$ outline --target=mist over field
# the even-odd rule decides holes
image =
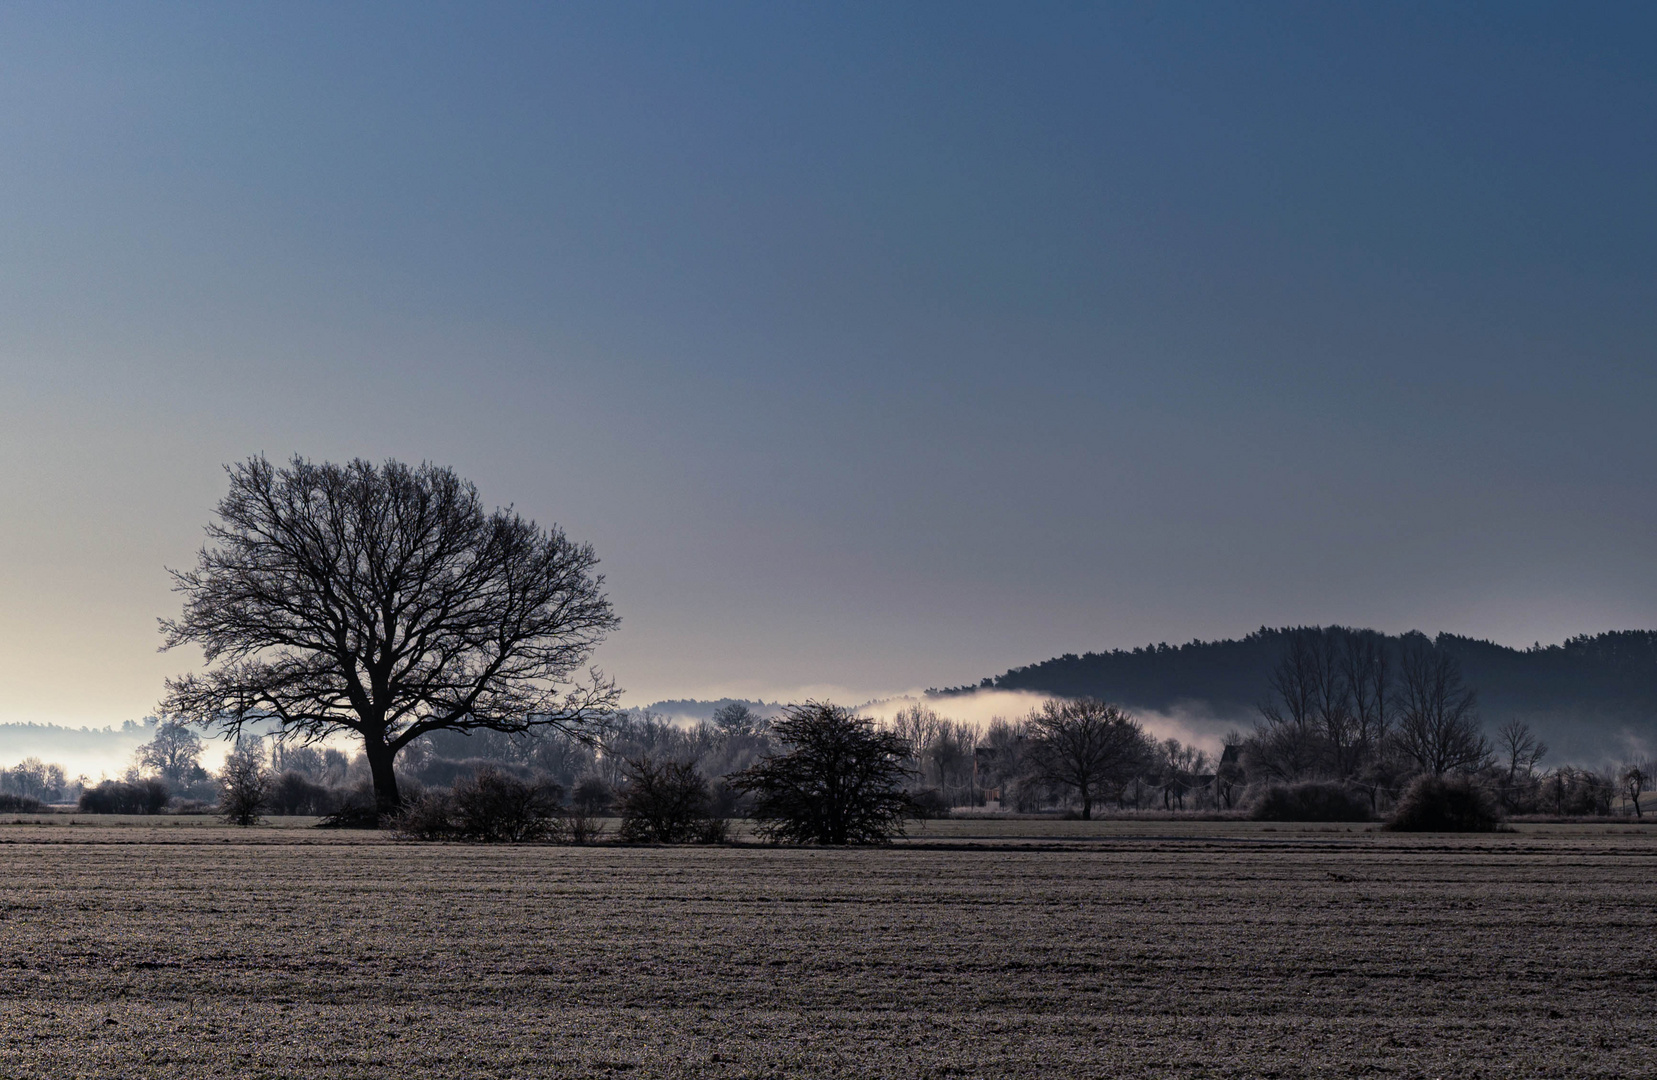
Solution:
[[[120,775],[132,764],[134,751],[153,736],[153,724],[126,720],[122,725],[100,728],[71,728],[54,725],[30,724],[0,724],[0,767],[10,766],[25,758],[35,757],[64,766],[65,772],[71,778],[83,775],[92,780]]]
[[[1244,639],[1064,656],[1017,668],[985,680],[990,686],[902,691],[859,699],[857,690],[818,686],[770,700],[728,697],[666,699],[630,709],[686,725],[708,722],[719,709],[738,703],[766,716],[775,715],[784,704],[838,695],[839,702],[885,724],[905,709],[921,706],[981,731],[995,720],[1019,721],[1051,697],[1096,696],[1122,704],[1158,740],[1173,738],[1217,755],[1227,733],[1248,733],[1261,719],[1260,705],[1268,699],[1268,672],[1283,650],[1285,630],[1263,630]],[[1551,762],[1601,769],[1649,758],[1657,751],[1657,633],[1627,632],[1575,639],[1562,645],[1515,650],[1468,638],[1441,637],[1466,663],[1471,685],[1480,696],[1479,716],[1487,730],[1521,717],[1551,744]],[[118,777],[133,765],[133,752],[151,736],[155,719],[151,717],[98,728],[32,724],[0,724],[0,768],[32,755],[63,765],[68,776]],[[206,758],[215,765],[227,751],[223,740],[213,740]]]

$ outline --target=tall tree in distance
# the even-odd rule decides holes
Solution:
[[[1466,686],[1455,658],[1421,634],[1406,640],[1400,665],[1399,718],[1396,734],[1399,747],[1423,771],[1437,776],[1454,771],[1475,771],[1488,761],[1491,751],[1478,720],[1476,691]]]
[[[182,618],[162,621],[165,648],[199,644],[212,670],[168,680],[162,712],[236,736],[250,725],[273,726],[281,735],[307,743],[346,730],[361,738],[381,812],[401,804],[394,765],[398,751],[429,731],[482,729],[515,733],[546,726],[584,734],[619,700],[616,688],[595,670],[581,683],[571,679],[618,620],[602,590],[593,549],[504,509],[485,512],[475,487],[445,467],[388,462],[312,463],[298,456],[280,469],[261,456],[227,468],[230,484],[193,570],[171,572],[184,601]]]
[[[1506,777],[1510,784],[1522,775],[1528,779],[1548,752],[1547,745],[1536,737],[1529,725],[1514,717],[1497,729],[1498,748],[1507,765]]]
[[[168,719],[159,724],[152,740],[138,748],[137,759],[140,765],[153,771],[170,784],[178,784],[205,777],[205,772],[199,764],[203,749],[200,738],[182,720]]]
[[[1353,742],[1359,764],[1371,761],[1378,755],[1389,732],[1395,708],[1392,655],[1385,637],[1372,630],[1349,630],[1345,632],[1340,661],[1346,684],[1350,693]]]
[[[1045,782],[1074,789],[1082,802],[1082,819],[1090,820],[1093,804],[1103,788],[1147,763],[1155,752],[1139,724],[1117,707],[1092,698],[1073,701],[1048,700],[1028,718],[1033,739],[1028,755],[1038,777]]]
[[[1286,651],[1267,677],[1272,697],[1258,706],[1262,717],[1246,747],[1251,766],[1282,780],[1296,781],[1316,767],[1318,752],[1317,720],[1322,657],[1314,639],[1322,631],[1315,628],[1299,628],[1290,635]]]

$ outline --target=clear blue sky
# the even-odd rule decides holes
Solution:
[[[1264,623],[1329,622],[1464,632],[1512,643],[1657,623],[1653,328],[1657,310],[1657,7],[1631,4],[1186,4],[284,4],[10,5],[0,11],[0,483],[0,718],[109,723],[146,712],[188,655],[155,655],[154,618],[177,611],[162,568],[187,564],[223,482],[220,465],[249,455],[426,459],[454,465],[485,493],[596,544],[625,625],[598,658],[640,700],[728,692],[786,696],[811,687],[854,695],[973,679],[1060,652],[1240,634]]]

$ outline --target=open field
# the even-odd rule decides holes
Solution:
[[[282,827],[236,830],[210,823],[68,823],[0,825],[0,1076],[1105,1076],[1624,1076],[1657,1074],[1657,833],[1645,827],[1540,825],[1488,837],[1395,836],[1347,826],[1302,827],[1220,822],[941,822],[908,844],[874,851],[443,846]]]

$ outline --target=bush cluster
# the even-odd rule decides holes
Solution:
[[[721,843],[729,838],[728,820],[715,812],[713,795],[706,780],[690,762],[659,762],[643,757],[629,761],[626,775],[628,783],[620,801],[621,824],[619,834],[623,841],[650,843]]]
[[[561,815],[561,789],[555,784],[526,781],[487,766],[458,781],[450,791],[425,792],[410,799],[392,824],[399,834],[423,840],[462,839],[486,842],[520,842],[552,838],[557,833]]]
[[[1399,800],[1386,828],[1399,831],[1470,832],[1494,831],[1502,824],[1500,811],[1494,799],[1468,776],[1446,777],[1423,773],[1414,781]]]
[[[159,779],[145,779],[134,782],[107,780],[92,788],[83,790],[78,801],[78,809],[84,813],[107,814],[158,814],[166,807],[170,794],[167,785]]]
[[[1275,784],[1266,787],[1256,798],[1249,809],[1249,818],[1261,821],[1310,822],[1357,822],[1370,820],[1369,803],[1363,795],[1336,783],[1322,782],[1306,782],[1291,785]]]
[[[325,816],[334,812],[338,807],[340,800],[335,790],[314,781],[296,770],[289,770],[284,772],[271,783],[266,799],[266,805],[272,814],[287,816]]]
[[[41,811],[43,805],[39,799],[33,796],[4,792],[0,792],[0,812],[23,813],[37,813]]]

